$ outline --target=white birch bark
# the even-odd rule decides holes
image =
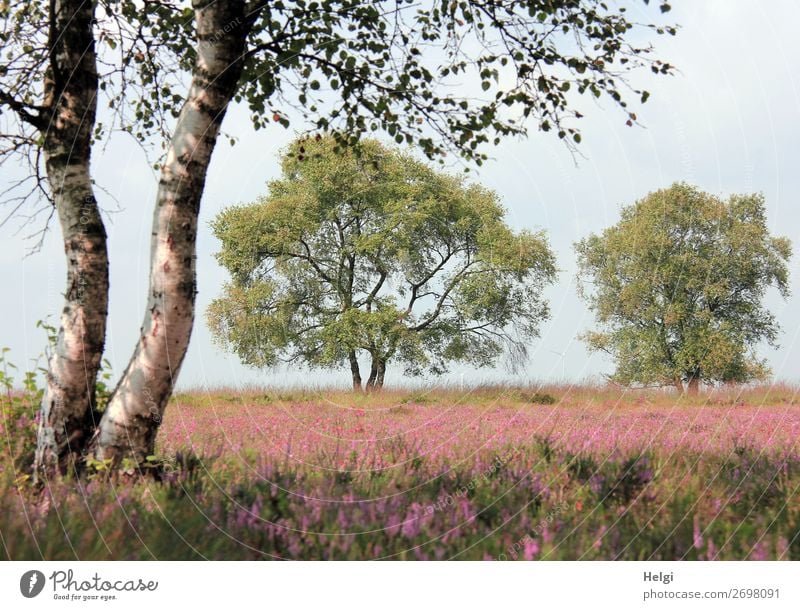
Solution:
[[[148,300],[139,338],[132,357],[103,414],[92,448],[95,459],[110,459],[116,463],[127,457],[140,464],[152,452],[157,431],[189,344],[194,318],[196,283],[195,269],[197,222],[207,170],[225,112],[240,78],[246,37],[250,22],[240,1],[194,1],[195,21],[198,43],[192,81],[187,100],[182,108],[161,173],[154,214],[151,242],[151,263]]]
[[[36,470],[40,473],[64,472],[73,458],[82,451],[91,436],[93,410],[95,406],[95,384],[104,346],[108,300],[108,262],[105,230],[94,193],[90,173],[91,138],[95,123],[98,82],[93,31],[94,3],[81,0],[54,0],[50,6],[50,63],[45,83],[45,120],[49,122],[42,130],[45,165],[61,228],[67,262],[67,284],[56,345],[49,358],[46,386],[41,406],[36,455]]]

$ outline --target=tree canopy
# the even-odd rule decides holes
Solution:
[[[404,153],[368,139],[350,149],[340,150],[332,137],[304,138],[293,143],[282,159],[282,177],[268,184],[268,194],[252,204],[225,209],[211,224],[222,245],[217,259],[232,275],[221,296],[210,305],[207,319],[216,338],[236,352],[245,363],[259,368],[286,361],[331,368],[349,362],[355,387],[362,385],[357,356],[368,353],[372,362],[367,386],[382,386],[387,362],[393,359],[403,363],[407,374],[443,373],[449,361],[465,361],[480,366],[492,364],[505,349],[517,364],[523,361],[528,345],[549,312],[541,291],[555,276],[555,260],[542,233],[514,232],[504,223],[504,211],[496,194],[481,186],[435,170]]]
[[[530,125],[555,133],[572,147],[581,139],[575,100],[582,95],[608,99],[623,110],[622,121],[636,123],[633,101],[645,103],[650,93],[627,83],[627,72],[640,66],[660,75],[672,73],[672,65],[654,57],[646,34],[676,34],[673,24],[643,23],[628,16],[627,6],[612,7],[600,0],[574,0],[507,2],[434,2],[422,5],[410,0],[365,3],[360,0],[248,0],[204,37],[204,43],[238,39],[245,47],[235,100],[247,105],[256,129],[299,119],[314,131],[328,130],[350,143],[374,131],[383,131],[399,142],[417,144],[430,158],[450,151],[481,162],[487,155],[481,145],[526,132]],[[162,155],[186,98],[186,79],[198,58],[197,11],[209,2],[103,0],[90,10],[98,57],[95,76],[100,83],[96,98],[103,115],[91,129],[98,140],[116,132],[128,133],[141,142],[154,142]],[[0,158],[22,155],[30,166],[30,177],[9,201],[15,209],[37,195],[50,196],[41,166],[39,132],[46,131],[52,120],[53,103],[44,90],[54,44],[69,35],[71,2],[51,4],[42,0],[0,1],[0,41],[8,51],[0,63],[0,109],[14,118],[0,136]],[[50,32],[54,10],[63,18],[64,27]],[[669,2],[657,2],[662,14],[670,10]]]
[[[774,286],[784,298],[789,294],[787,262],[792,254],[789,239],[769,235],[763,195],[732,195],[726,201],[680,182],[666,189],[660,190],[623,209],[620,223],[577,244],[582,295],[587,299],[603,330],[585,334],[589,347],[612,354],[617,366],[611,379],[622,384],[673,384],[681,390],[688,381],[690,391],[696,391],[700,382],[745,382],[764,379],[770,374],[766,363],[755,355],[755,346],[762,340],[774,346],[780,329],[763,302],[767,289]]]

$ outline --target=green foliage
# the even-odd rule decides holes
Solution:
[[[22,473],[20,481],[31,479],[27,473],[31,470],[35,451],[38,426],[39,410],[44,394],[44,381],[48,370],[38,364],[48,356],[47,352],[35,359],[31,368],[25,371],[21,379],[16,378],[14,373],[20,369],[8,359],[9,347],[2,347],[0,351],[0,433],[5,432],[4,439],[14,463],[14,467]],[[103,359],[96,383],[96,410],[102,412],[106,405],[111,392],[112,371],[108,360]],[[57,329],[51,325],[39,319],[35,326],[45,331],[48,349],[54,348],[57,340]],[[90,470],[98,470],[90,459],[88,465]],[[16,431],[9,435],[10,430]]]
[[[709,382],[746,382],[764,379],[770,374],[766,363],[755,356],[754,348],[761,339],[774,346],[779,329],[773,315],[762,305],[766,289],[774,286],[784,298],[788,295],[788,261],[792,253],[789,239],[772,237],[768,230],[763,195],[734,195],[725,201],[685,184],[674,184],[670,188],[657,191],[623,210],[621,221],[601,234],[588,237],[577,244],[582,294],[589,302],[604,330],[584,335],[589,347],[611,353],[617,362],[613,380],[623,384],[676,384],[693,380]]]
[[[576,113],[570,107],[576,96],[608,97],[623,110],[629,124],[637,117],[627,108],[624,72],[638,66],[650,67],[657,75],[671,72],[671,65],[649,57],[651,46],[634,42],[635,32],[648,28],[658,34],[675,34],[674,26],[640,26],[627,18],[624,8],[616,12],[599,0],[572,2],[462,2],[421,4],[411,1],[366,3],[356,0],[326,1],[263,3],[249,40],[250,54],[243,75],[239,98],[248,103],[256,128],[265,127],[270,118],[288,127],[287,104],[318,130],[332,130],[341,144],[352,145],[365,134],[381,130],[397,143],[415,143],[430,157],[453,151],[479,163],[486,158],[479,147],[509,135],[525,134],[528,118],[542,131],[552,131],[571,146],[580,142]],[[629,92],[644,103],[649,93],[635,89]],[[481,91],[462,91],[468,82],[479,83]],[[660,2],[661,12],[669,10],[667,2]]]
[[[674,25],[644,24],[628,18],[625,7],[617,9],[600,0],[540,2],[462,2],[421,4],[408,0],[398,2],[255,0],[243,7],[242,16],[222,26],[213,39],[246,38],[247,54],[235,100],[247,106],[256,130],[276,123],[288,128],[292,115],[299,115],[306,127],[335,133],[341,144],[351,144],[364,135],[380,130],[397,143],[416,143],[430,158],[451,151],[479,162],[486,158],[481,146],[506,136],[526,133],[528,124],[555,134],[572,147],[581,141],[574,101],[580,96],[605,97],[622,110],[622,119],[631,125],[637,120],[628,98],[644,104],[650,93],[629,86],[624,75],[634,68],[649,68],[654,74],[669,74],[673,66],[654,58],[646,34],[676,34]],[[114,0],[99,3],[95,13],[101,105],[110,109],[108,118],[94,127],[98,139],[120,130],[140,140],[161,142],[167,138],[185,100],[186,76],[197,58],[193,3],[170,0],[143,3],[132,0]],[[0,4],[0,40],[9,51],[0,64],[0,105],[35,123],[48,122],[42,115],[44,73],[53,35],[48,36],[48,4],[42,0]],[[40,145],[28,130],[19,130],[30,148]],[[661,12],[669,11],[669,3],[658,2]]]
[[[282,159],[283,178],[270,183],[268,195],[253,204],[225,209],[211,225],[223,245],[217,259],[231,273],[231,280],[208,310],[208,322],[216,339],[234,350],[246,364],[258,367],[273,365],[282,360],[305,362],[313,366],[338,366],[353,353],[366,352],[385,364],[391,357],[403,361],[409,374],[444,372],[449,361],[466,361],[480,366],[492,363],[506,346],[519,364],[529,340],[537,335],[538,324],[549,314],[540,292],[555,276],[555,260],[542,233],[514,232],[503,221],[504,211],[493,192],[453,176],[437,172],[409,156],[368,139],[350,150],[341,150],[333,138],[298,139]]]
[[[111,364],[107,359],[103,358],[100,369],[98,371],[97,379],[95,385],[95,404],[96,411],[101,413],[105,410],[114,387],[111,383],[112,376]]]
[[[520,393],[520,399],[526,403],[542,405],[550,405],[558,403],[558,399],[551,394],[544,392],[537,392],[539,391],[531,393],[527,392]]]
[[[9,347],[2,347],[0,351],[0,434],[13,464],[14,472],[20,476],[19,482],[29,479],[28,473],[32,464],[36,440],[37,422],[35,416],[43,395],[43,391],[37,379],[41,369],[25,372],[22,381],[22,388],[16,387],[16,379],[13,372],[19,369],[8,358]]]

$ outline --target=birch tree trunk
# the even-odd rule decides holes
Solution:
[[[93,30],[94,3],[81,0],[55,0],[51,4],[49,41],[50,63],[45,81],[44,120],[50,123],[42,126],[44,159],[49,183],[61,227],[67,263],[67,285],[56,345],[49,359],[46,385],[41,406],[36,455],[36,471],[45,474],[66,470],[73,455],[80,454],[91,436],[95,403],[95,384],[104,346],[108,300],[108,263],[105,229],[94,194],[90,173],[91,138],[95,123],[98,80]]]
[[[193,324],[196,289],[195,269],[197,220],[207,171],[222,121],[240,78],[247,34],[252,24],[253,15],[245,15],[244,2],[233,0],[224,1],[194,0],[197,53],[189,94],[181,110],[161,173],[154,213],[148,300],[139,339],[129,364],[110,398],[91,448],[96,459],[110,459],[114,464],[127,457],[140,464],[152,452],[157,431],[189,344]]]

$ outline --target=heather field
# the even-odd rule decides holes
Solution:
[[[159,434],[157,454],[150,459],[152,476],[138,477],[134,484],[106,476],[101,464],[80,479],[60,480],[37,490],[25,474],[35,428],[34,407],[19,396],[8,396],[3,402],[0,525],[4,557],[14,559],[399,559],[551,560],[556,559],[800,559],[800,406],[796,388],[785,386],[720,391],[680,398],[667,393],[567,386],[523,389],[511,388],[397,390],[361,395],[336,391],[261,390],[182,393],[173,398]]]

